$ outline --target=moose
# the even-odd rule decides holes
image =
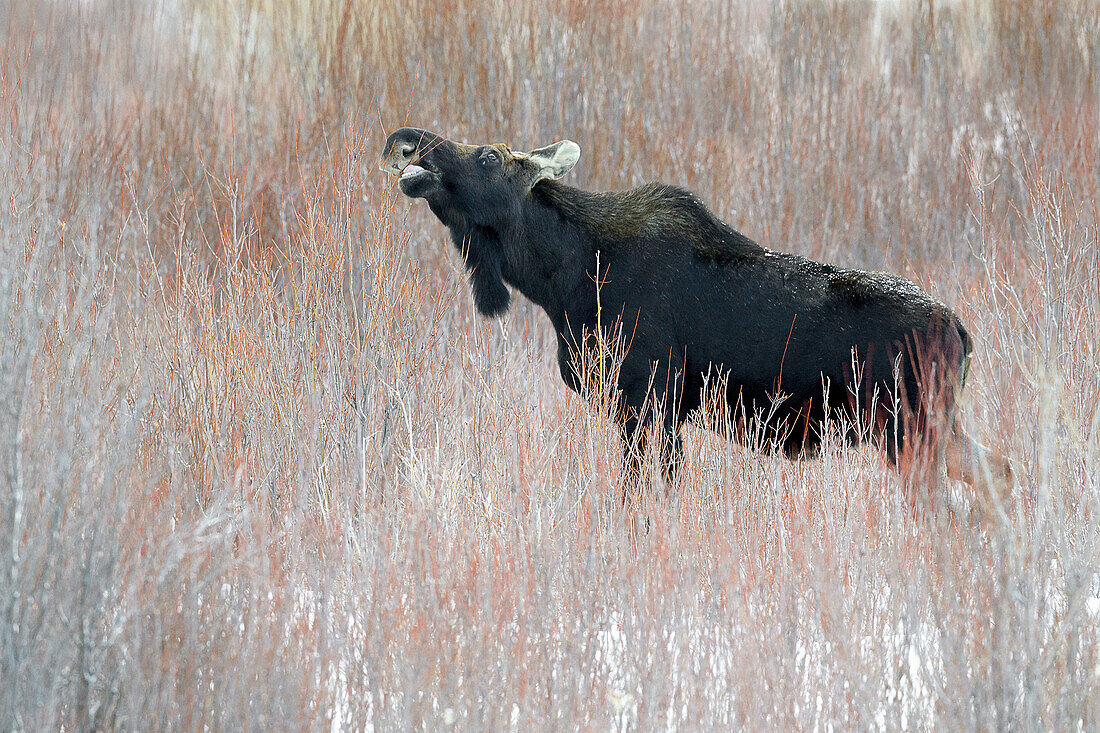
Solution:
[[[557,363],[566,386],[582,393],[587,378],[579,357],[599,337],[620,345],[614,416],[621,433],[626,465],[623,502],[630,503],[649,432],[660,435],[660,463],[670,485],[682,460],[681,425],[706,402],[718,402],[727,412],[731,435],[766,450],[780,450],[791,459],[812,457],[820,448],[827,423],[838,419],[849,442],[869,440],[881,447],[889,461],[907,476],[914,465],[946,465],[948,476],[973,484],[985,450],[955,426],[954,410],[972,355],[972,341],[956,314],[908,280],[892,275],[838,267],[764,248],[716,217],[693,193],[680,187],[651,183],[623,192],[589,192],[559,182],[578,162],[581,148],[569,139],[523,153],[503,144],[470,145],[421,129],[402,127],[388,136],[378,165],[397,177],[403,195],[423,199],[447,229],[465,264],[476,307],[485,317],[503,314],[511,303],[510,285],[546,312],[557,334]]]

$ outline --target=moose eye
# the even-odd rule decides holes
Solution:
[[[482,162],[485,164],[493,164],[497,163],[499,159],[498,155],[494,152],[489,151],[482,158]]]

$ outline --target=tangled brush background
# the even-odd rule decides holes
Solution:
[[[541,2],[98,2],[11,3],[2,14],[0,160],[0,729],[811,729],[1090,730],[1100,726],[1100,277],[1099,9],[1095,0],[787,3]],[[615,504],[620,448],[605,413],[567,392],[555,372],[553,332],[534,307],[521,302],[499,323],[478,319],[444,230],[374,168],[385,133],[405,123],[530,148],[568,136],[586,151],[572,181],[592,190],[659,180],[691,186],[720,216],[762,244],[839,264],[894,271],[916,280],[961,313],[978,346],[961,415],[969,432],[1014,460],[1020,499],[983,526],[970,523],[965,495],[948,495],[929,516],[915,516],[877,453],[829,443],[821,460],[788,464],[689,429],[681,495],[647,500],[651,531],[632,536]]]

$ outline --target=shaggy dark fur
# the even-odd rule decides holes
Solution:
[[[735,437],[763,438],[794,458],[815,453],[826,415],[842,415],[867,430],[848,429],[851,441],[870,436],[894,462],[929,436],[938,446],[937,428],[951,425],[955,394],[963,383],[971,342],[955,313],[912,283],[891,275],[844,269],[763,248],[715,217],[690,191],[653,183],[627,192],[591,193],[554,181],[575,164],[580,149],[567,141],[530,153],[515,153],[506,146],[463,146],[421,129],[403,128],[390,135],[383,152],[382,168],[403,173],[400,185],[407,196],[423,198],[448,229],[467,266],[476,304],[484,315],[497,315],[509,307],[509,284],[545,310],[558,335],[560,373],[567,385],[578,391],[586,378],[575,369],[577,351],[597,328],[597,280],[605,335],[613,338],[616,323],[628,345],[617,379],[622,398],[617,417],[624,436],[629,466],[637,470],[639,443],[651,418],[661,421],[665,469],[672,475],[680,458],[679,426],[700,405],[708,383],[722,391]]]

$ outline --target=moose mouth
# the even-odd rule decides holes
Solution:
[[[426,177],[436,175],[427,169],[416,164],[410,163],[401,170],[399,176],[399,181],[403,183],[410,183]]]
[[[409,135],[393,137],[399,133],[394,133],[388,141],[379,163],[380,170],[398,178],[398,185],[402,193],[413,198],[424,198],[437,191],[441,183],[442,174],[432,159],[431,150],[423,150],[424,139],[427,134],[420,130],[418,139],[412,140],[406,139]]]
[[[398,186],[405,195],[414,198],[424,198],[437,189],[440,180],[440,174],[433,169],[410,161],[406,163],[383,163],[383,169],[398,177]]]

